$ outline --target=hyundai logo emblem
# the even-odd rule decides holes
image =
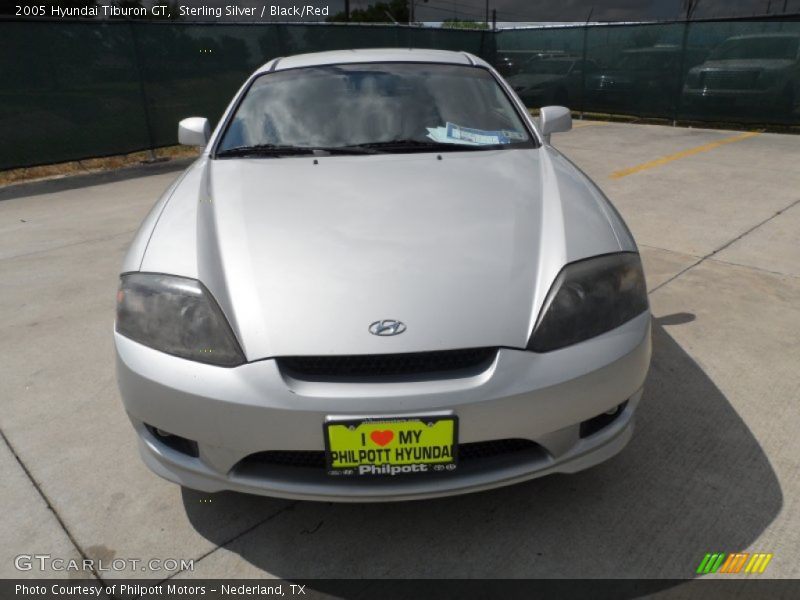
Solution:
[[[406,325],[400,321],[392,319],[383,319],[385,320],[376,321],[370,324],[369,330],[373,335],[384,336],[392,336],[402,334],[406,329]]]

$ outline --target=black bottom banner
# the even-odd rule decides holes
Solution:
[[[223,598],[256,599],[279,598],[305,599],[382,600],[514,600],[559,599],[623,600],[633,598],[714,600],[718,599],[755,600],[800,598],[800,580],[751,578],[735,580],[715,578],[688,580],[644,580],[626,579],[604,580],[572,579],[488,579],[409,579],[223,580],[108,580],[104,581],[71,579],[57,580],[0,580],[0,597],[4,600],[12,598],[67,600],[98,598],[110,600],[155,599],[171,600],[201,598],[212,600]]]

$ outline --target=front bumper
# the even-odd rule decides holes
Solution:
[[[649,312],[615,330],[574,346],[543,354],[502,348],[489,368],[473,376],[457,379],[402,383],[323,383],[294,380],[282,374],[273,360],[256,361],[231,369],[210,366],[165,355],[116,334],[117,377],[125,407],[137,432],[144,461],[156,474],[187,487],[208,492],[227,490],[289,498],[330,501],[384,501],[407,500],[471,492],[502,486],[557,472],[572,473],[600,463],[620,451],[631,437],[634,416],[649,365],[651,349]],[[362,479],[330,477],[323,471],[296,466],[257,470],[239,468],[245,458],[266,451],[324,451],[323,423],[327,417],[414,416],[428,414],[456,414],[459,419],[459,443],[512,439],[532,440],[542,451],[512,460],[490,460],[470,468],[443,474]],[[162,444],[145,424],[197,442],[199,455],[192,457]],[[610,424],[588,436],[580,437],[580,424],[627,401],[624,409]]]

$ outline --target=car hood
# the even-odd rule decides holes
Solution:
[[[220,304],[250,360],[277,356],[390,353],[490,346],[525,347],[538,311],[554,278],[566,262],[594,254],[617,251],[626,245],[626,232],[600,192],[553,149],[533,149],[429,154],[198,160],[176,188],[154,228],[140,265],[141,271],[166,272],[200,279]],[[402,335],[381,337],[370,334],[368,325],[381,319],[398,319],[408,327]]]

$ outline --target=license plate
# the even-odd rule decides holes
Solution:
[[[451,472],[457,468],[457,416],[438,416],[433,417],[390,418],[326,421],[324,428],[328,474],[340,476],[389,476],[424,473]]]

